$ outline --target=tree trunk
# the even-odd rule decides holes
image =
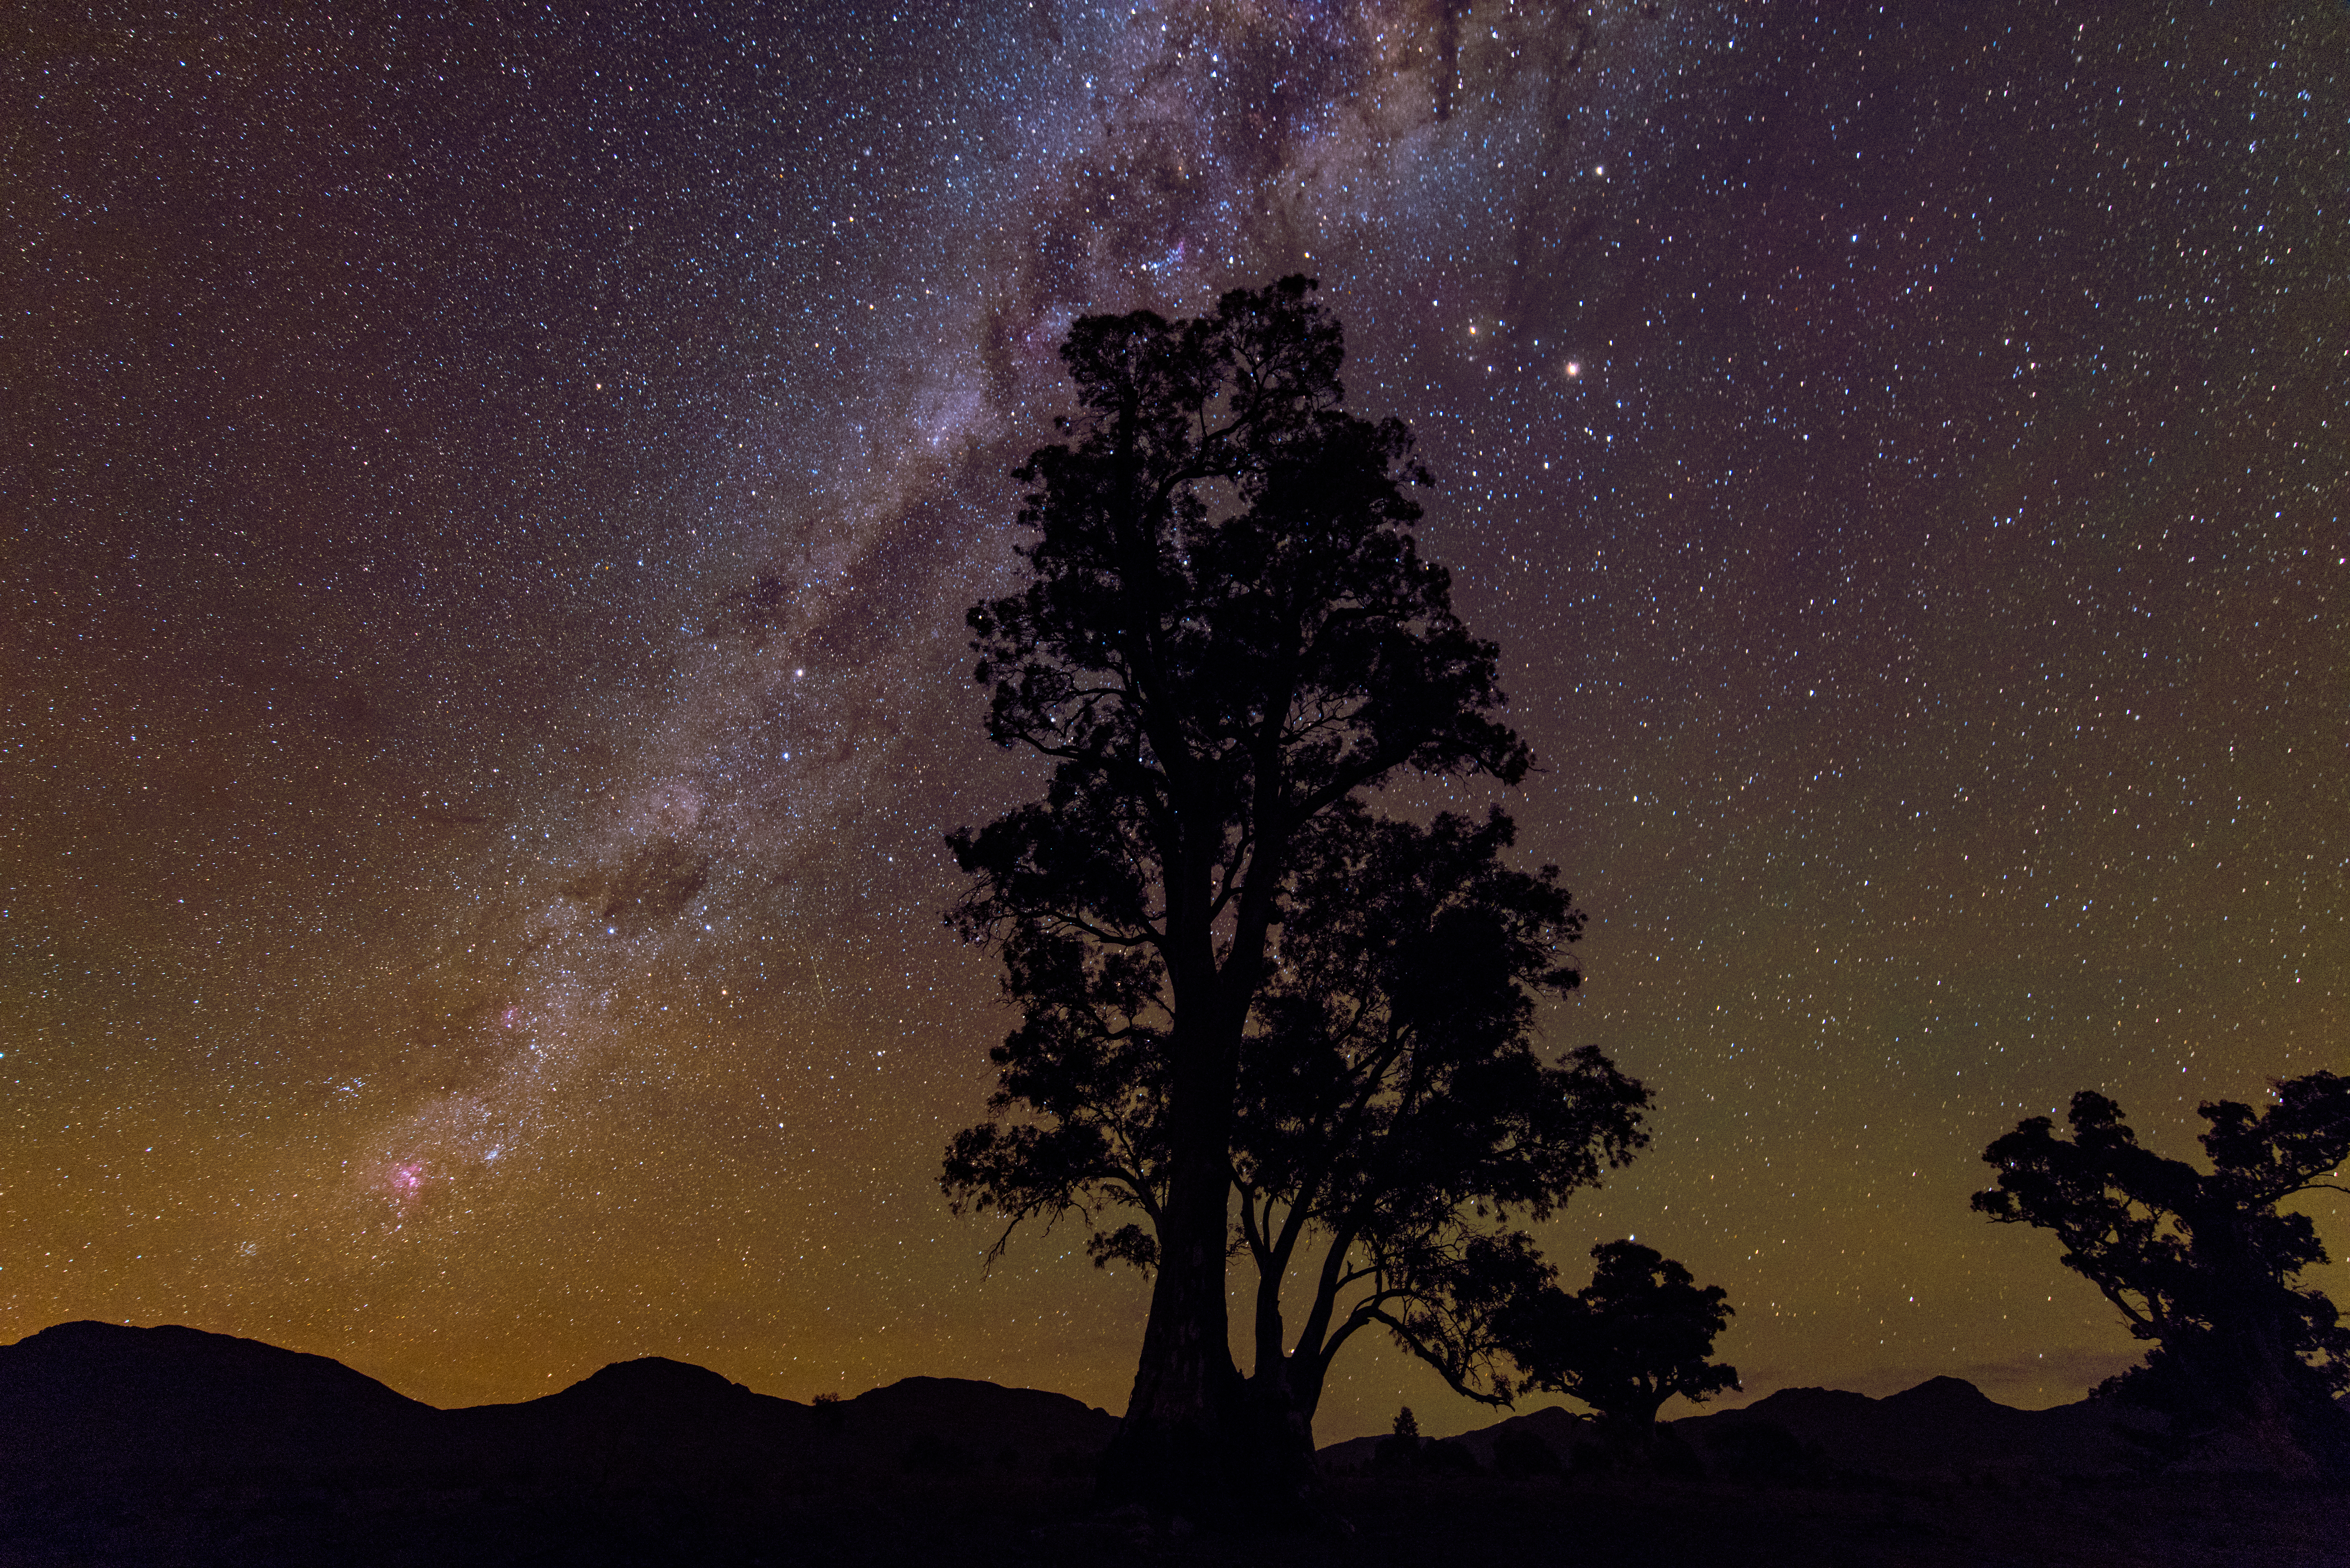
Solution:
[[[2274,1474],[2286,1480],[2305,1480],[2316,1475],[2319,1468],[2301,1438],[2303,1401],[2288,1381],[2284,1371],[2292,1354],[2272,1324],[2262,1324],[2245,1332],[2240,1343],[2229,1347],[2234,1354],[2233,1397],[2240,1414],[2243,1436]]]
[[[1319,1475],[1314,1465],[1313,1418],[1321,1389],[1321,1372],[1300,1358],[1276,1355],[1269,1364],[1261,1363],[1247,1385],[1247,1454],[1258,1511],[1284,1521],[1303,1522],[1324,1515]]]
[[[1225,1290],[1231,1189],[1229,1148],[1238,1073],[1239,1030],[1217,1016],[1213,962],[1173,963],[1178,1004],[1170,1107],[1170,1169],[1150,1312],[1126,1416],[1103,1461],[1098,1485],[1103,1501],[1140,1502],[1198,1521],[1224,1521],[1249,1505],[1243,1386],[1231,1353]]]
[[[1238,1070],[1239,1019],[1227,1018],[1222,1029],[1180,1042],[1170,1117],[1174,1167],[1159,1231],[1160,1256],[1138,1371],[1124,1420],[1102,1462],[1098,1489],[1103,1502],[1139,1502],[1201,1522],[1243,1528],[1293,1523],[1317,1516],[1311,1418],[1320,1393],[1320,1371],[1299,1366],[1279,1354],[1278,1329],[1270,1359],[1259,1351],[1257,1376],[1243,1380],[1232,1355],[1226,1290],[1231,1196],[1230,1147]]]
[[[1281,1311],[1282,1293],[1296,1232],[1269,1233],[1267,1254],[1260,1260],[1253,1308],[1252,1372],[1247,1382],[1250,1457],[1270,1506],[1290,1521],[1326,1519],[1318,1469],[1314,1465],[1313,1420],[1326,1380],[1328,1357],[1323,1340],[1331,1303],[1318,1293],[1293,1353]]]
[[[2205,1379],[2230,1422],[2273,1474],[2290,1480],[2310,1480],[2320,1469],[2302,1439],[2311,1401],[2289,1376],[2296,1358],[2281,1315],[2282,1291],[2251,1244],[2241,1204],[2231,1199],[2204,1206],[2189,1217],[2200,1265],[2228,1293]]]
[[[1231,1354],[1226,1286],[1232,1189],[1231,1158],[1242,1038],[1259,977],[1279,856],[1277,846],[1259,843],[1229,949],[1220,965],[1211,924],[1211,872],[1222,844],[1220,829],[1213,838],[1179,840],[1168,857],[1166,952],[1175,1014],[1169,1107],[1170,1176],[1150,1312],[1128,1410],[1100,1469],[1099,1490],[1104,1501],[1140,1501],[1202,1521],[1243,1525],[1287,1518],[1294,1466],[1270,1424],[1256,1410]],[[1214,820],[1204,807],[1183,814],[1188,824]]]
[[[1098,1487],[1105,1502],[1141,1502],[1198,1520],[1217,1519],[1228,1512],[1245,1478],[1233,1441],[1242,1425],[1243,1386],[1230,1352],[1224,1293],[1229,1183],[1221,1147],[1213,1160],[1183,1158],[1172,1176],[1160,1231],[1160,1255],[1135,1383],[1121,1426],[1103,1460]]]

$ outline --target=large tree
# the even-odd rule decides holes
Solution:
[[[1529,875],[1502,864],[1513,827],[1498,809],[1481,823],[1446,814],[1426,827],[1347,807],[1330,813],[1299,838],[1264,983],[1243,1035],[1229,1171],[1238,1200],[1235,1246],[1254,1265],[1247,1406],[1268,1480],[1294,1490],[1307,1480],[1314,1414],[1335,1357],[1362,1330],[1379,1327],[1472,1399],[1505,1404],[1513,1394],[1495,1336],[1497,1314],[1550,1274],[1513,1217],[1540,1218],[1640,1147],[1647,1092],[1588,1046],[1547,1067],[1532,1048],[1539,1001],[1577,982],[1561,950],[1582,923],[1551,867]],[[1061,934],[1006,944],[1028,1016],[998,1050],[997,1119],[965,1130],[951,1147],[942,1182],[957,1202],[1022,1220],[1082,1213],[1097,1260],[1156,1265],[1169,1181],[1164,1061],[1167,998],[1153,966]]]
[[[1197,1500],[1245,1495],[1262,1471],[1242,1380],[1229,1351],[1224,1289],[1243,1037],[1267,979],[1298,846],[1317,823],[1401,772],[1481,774],[1514,784],[1530,765],[1528,748],[1501,722],[1494,647],[1471,636],[1451,609],[1448,574],[1419,557],[1409,527],[1420,515],[1406,487],[1428,481],[1400,422],[1367,421],[1342,409],[1340,327],[1315,303],[1311,280],[1292,276],[1264,289],[1227,294],[1211,315],[1173,323],[1148,312],[1079,319],[1061,347],[1080,412],[1025,463],[1028,586],[970,612],[993,739],[1052,759],[1047,796],[950,842],[974,887],[951,918],[966,933],[1004,941],[1008,985],[1035,1027],[1052,1027],[1073,962],[1141,998],[1131,1040],[1155,1058],[1143,1089],[1165,1103],[1150,1125],[1162,1165],[1151,1306],[1126,1421],[1107,1463],[1106,1484]]]
[[[2210,1170],[2143,1148],[2116,1102],[2090,1090],[2074,1095],[2067,1114],[2072,1137],[2056,1137],[2050,1117],[2032,1117],[1986,1148],[1984,1160],[2002,1168],[1996,1188],[1975,1195],[1972,1207],[1996,1220],[2051,1229],[2064,1246],[2064,1264],[2091,1281],[2123,1314],[2133,1336],[2155,1344],[2146,1361],[2103,1390],[2162,1408],[2183,1435],[2232,1428],[2283,1472],[2350,1463],[2350,1423],[2335,1401],[2350,1387],[2350,1334],[2324,1293],[2297,1286],[2300,1273],[2329,1259],[2309,1217],[2278,1206],[2304,1192],[2347,1190],[2336,1174],[2350,1154],[2350,1079],[2322,1071],[2276,1085],[2276,1102],[2262,1112],[2238,1102],[2206,1103],[2198,1108],[2210,1127],[2199,1137]]]

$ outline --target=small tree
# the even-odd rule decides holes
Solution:
[[[1700,1403],[1716,1393],[1740,1386],[1734,1367],[1711,1362],[1714,1340],[1733,1314],[1721,1286],[1697,1287],[1686,1267],[1629,1239],[1599,1244],[1591,1251],[1596,1264],[1592,1283],[1572,1296],[1551,1287],[1523,1299],[1504,1313],[1503,1334],[1513,1357],[1524,1370],[1528,1386],[1567,1393],[1589,1405],[1616,1435],[1639,1444],[1653,1438],[1658,1410],[1675,1395]]]
[[[1374,1462],[1381,1467],[1409,1466],[1417,1463],[1423,1444],[1416,1417],[1409,1406],[1400,1407],[1391,1423],[1390,1433],[1378,1443],[1374,1451]]]
[[[2282,1472],[2300,1473],[2350,1459],[2350,1434],[2335,1399],[2350,1387],[2350,1334],[2320,1291],[2296,1288],[2298,1275],[2328,1257],[2307,1215],[2280,1212],[2278,1204],[2303,1192],[2346,1190],[2334,1176],[2350,1155],[2350,1079],[2322,1071],[2276,1085],[2276,1103],[2262,1113],[2238,1102],[2204,1103],[2198,1111],[2211,1125],[2199,1139],[2212,1168],[2209,1172],[2142,1148],[2116,1103],[2090,1090],[2074,1095],[2068,1110],[2069,1139],[2055,1136],[2050,1117],[2032,1117],[1986,1148],[1984,1160],[2002,1168],[1996,1187],[1973,1197],[1973,1209],[1998,1221],[2052,1229],[2064,1247],[2064,1264],[2091,1281],[2123,1314],[2133,1336],[2155,1344],[2145,1362],[2101,1389],[2165,1410],[2181,1437],[2230,1428],[2249,1438]]]

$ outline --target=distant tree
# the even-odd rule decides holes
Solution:
[[[1740,1384],[1734,1367],[1711,1362],[1714,1341],[1733,1314],[1720,1286],[1697,1287],[1684,1265],[1629,1239],[1603,1243],[1591,1250],[1596,1264],[1591,1284],[1572,1295],[1550,1287],[1521,1299],[1503,1312],[1501,1335],[1531,1386],[1565,1392],[1592,1407],[1612,1436],[1638,1444],[1653,1440],[1660,1406],[1676,1395],[1698,1403]]]
[[[2350,1462],[2350,1424],[2335,1400],[2350,1387],[2350,1334],[2322,1292],[2296,1287],[2299,1274],[2329,1260],[2308,1216],[2279,1211],[2280,1203],[2308,1191],[2345,1191],[2338,1174],[2350,1151],[2350,1079],[2322,1071],[2275,1085],[2275,1103],[2262,1113],[2238,1102],[2204,1103],[2198,1111],[2210,1126],[2199,1138],[2212,1168],[2208,1171],[2141,1147],[2116,1102],[2089,1090],[2074,1095],[2068,1110],[2069,1139],[2054,1135],[2050,1117],[2031,1117],[1987,1147],[1983,1158],[2002,1168],[1996,1188],[1975,1195],[1972,1207],[1995,1220],[2053,1230],[2064,1247],[2064,1264],[2091,1281],[2123,1314],[2134,1337],[2155,1343],[2145,1362],[2101,1389],[2167,1411],[2180,1436],[2225,1428],[2241,1433],[2286,1474]]]
[[[1256,1266],[1248,1393],[1262,1435],[1302,1463],[1312,1449],[1312,1419],[1334,1358],[1357,1332],[1378,1326],[1470,1397],[1502,1405],[1513,1394],[1493,1331],[1498,1311],[1551,1276],[1530,1239],[1506,1222],[1517,1211],[1539,1220],[1640,1147],[1646,1091],[1589,1047],[1545,1067],[1531,1044],[1540,999],[1575,983],[1559,951],[1582,921],[1550,867],[1530,875],[1501,863],[1514,830],[1498,810],[1481,823],[1445,814],[1425,827],[1343,808],[1299,836],[1273,959],[1243,1038],[1229,1174],[1239,1199],[1235,1248]],[[1087,1005],[1036,1012],[993,1054],[1005,1070],[996,1108],[1046,1118],[968,1128],[949,1151],[948,1191],[1020,1220],[1078,1210],[1098,1226],[1089,1245],[1097,1261],[1154,1266],[1165,1206],[1166,1097],[1159,1092],[1158,996],[1114,961],[1088,969],[1085,944],[1060,937],[1006,944],[1014,963],[1060,968],[1047,990]],[[1118,1210],[1139,1210],[1144,1220],[1107,1228]]]
[[[1305,836],[1400,771],[1522,778],[1528,749],[1500,722],[1495,648],[1471,637],[1450,607],[1448,574],[1417,556],[1408,486],[1427,482],[1406,429],[1341,410],[1341,332],[1298,277],[1223,296],[1211,316],[1172,323],[1149,312],[1079,319],[1062,346],[1082,412],[1017,472],[1033,489],[1021,520],[1036,530],[1025,588],[971,611],[991,737],[1052,760],[1047,796],[950,842],[973,888],[950,918],[968,936],[1002,940],[1008,990],[1026,1016],[1012,1041],[1000,1111],[1036,1110],[1037,1118],[956,1140],[945,1180],[963,1201],[1023,1216],[1083,1205],[1106,1183],[1138,1201],[1149,1224],[1105,1240],[1106,1251],[1154,1264],[1151,1304],[1128,1412],[1102,1469],[1106,1490],[1154,1492],[1191,1509],[1270,1501],[1306,1471],[1288,1439],[1268,1433],[1229,1352],[1224,1287],[1244,1042],[1274,966]],[[1095,1091],[1151,1100],[1149,1115],[1060,1114]],[[1065,1059],[1066,1073],[1030,1075],[1037,1053]]]
[[[1380,1439],[1374,1451],[1374,1462],[1380,1467],[1409,1467],[1417,1464],[1422,1442],[1416,1417],[1409,1405],[1400,1408],[1391,1423],[1390,1434]]]

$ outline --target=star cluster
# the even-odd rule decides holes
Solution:
[[[76,1317],[184,1322],[325,1353],[439,1404],[530,1397],[625,1355],[669,1354],[794,1397],[926,1372],[1038,1385],[1121,1406],[1146,1292],[1050,1233],[982,1272],[992,1231],[949,1217],[933,1184],[946,1136],[981,1115],[1001,1010],[990,962],[940,925],[958,884],[940,841],[1032,791],[1035,770],[981,738],[961,611],[1014,579],[1014,467],[1066,403],[1054,346],[1085,312],[1202,309],[1223,289],[1308,271],[1348,329],[1350,402],[1410,422],[1438,478],[1422,534],[1471,627],[1502,645],[1517,722],[1544,770],[1513,802],[1529,862],[1557,861],[1592,916],[1585,991],[1550,1023],[1555,1048],[1596,1042],[1658,1090],[1654,1148],[1545,1231],[1572,1279],[1592,1241],[1634,1233],[1729,1289],[1747,1392],[1823,1382],[1882,1393],[1945,1372],[2026,1405],[2069,1399],[2135,1354],[2106,1306],[2038,1239],[1968,1214],[1990,1138],[2090,1085],[2117,1096],[2150,1141],[2181,1146],[2196,1103],[2344,1061],[2350,824],[2345,159],[2350,16],[2330,9],[1470,3],[532,6],[486,0],[444,11],[197,16],[102,5],[27,25],[5,53],[5,601],[0,1334]],[[1317,1430],[1326,1440],[1449,1399],[1400,1356],[1367,1348],[1342,1364]]]

